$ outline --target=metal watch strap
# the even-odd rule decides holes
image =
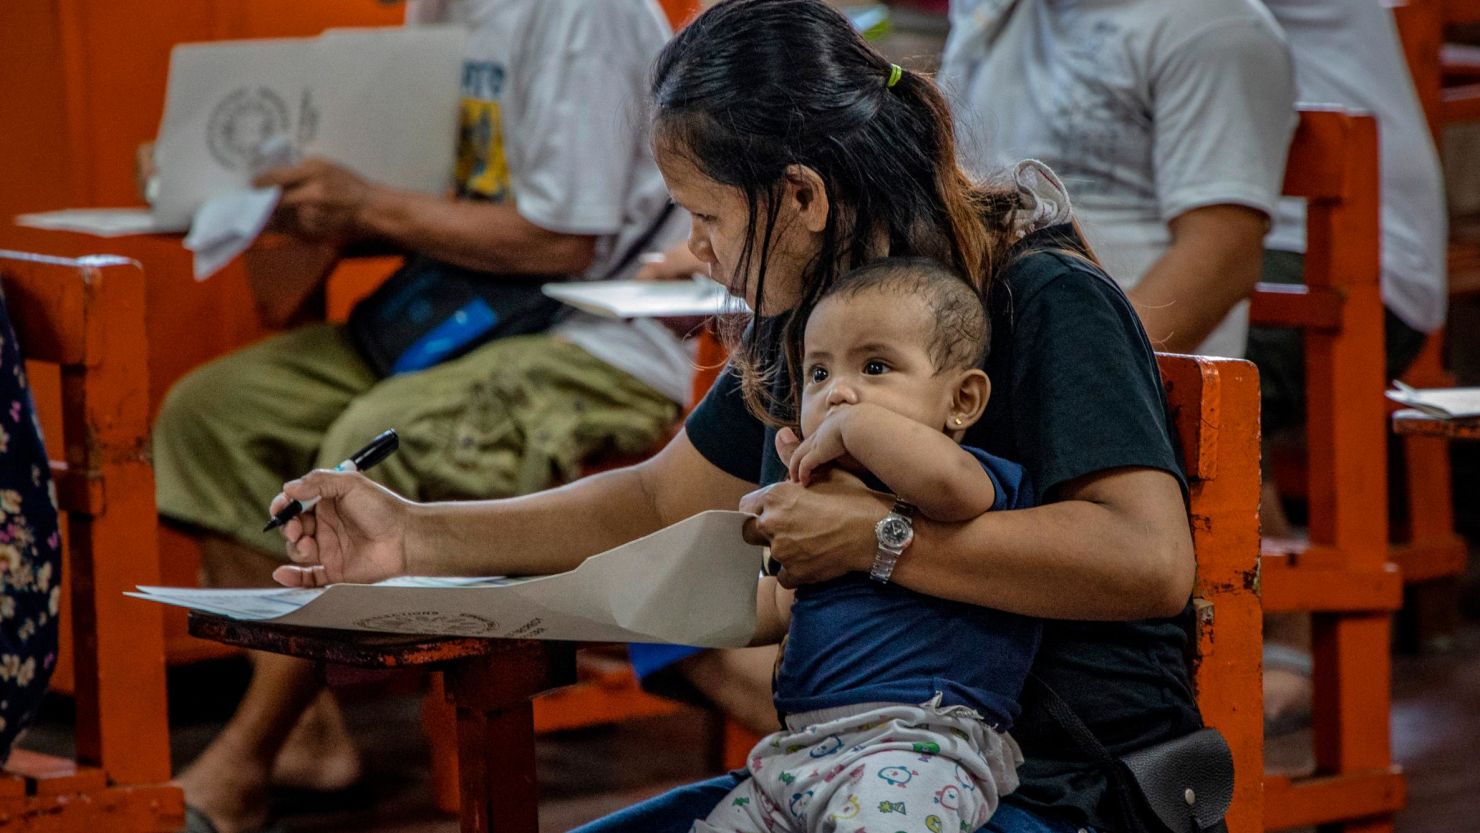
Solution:
[[[888,547],[880,540],[876,547],[875,555],[870,574],[872,580],[882,583],[889,583],[898,561],[910,541],[899,547]],[[901,516],[908,522],[912,521],[915,510],[915,506],[897,498],[888,515],[880,523],[892,516]]]

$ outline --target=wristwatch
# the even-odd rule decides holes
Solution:
[[[877,547],[871,571],[870,578],[881,583],[888,583],[900,557],[913,540],[914,534],[912,522],[915,507],[907,502],[897,499],[890,512],[875,525]]]

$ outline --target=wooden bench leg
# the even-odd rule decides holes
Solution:
[[[427,692],[422,697],[421,720],[424,734],[427,738],[431,758],[430,765],[434,807],[440,812],[450,815],[457,815],[460,805],[460,784],[458,770],[458,745],[456,711],[448,698],[442,673],[432,673]]]
[[[536,776],[532,697],[554,686],[570,683],[574,678],[574,654],[568,647],[543,643],[523,645],[519,650],[492,656],[461,660],[448,667],[443,680],[457,716],[461,833],[538,833],[538,793]]]
[[[501,709],[457,708],[460,790],[461,799],[460,830],[464,833],[538,833],[538,792],[536,778],[532,704],[527,700],[520,704]]]

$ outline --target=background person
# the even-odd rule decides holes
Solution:
[[[392,190],[321,158],[265,173],[260,182],[284,188],[276,220],[294,235],[338,245],[367,240],[408,252],[403,269],[353,311],[350,326],[321,324],[299,328],[208,364],[181,380],[162,408],[152,441],[161,515],[201,533],[208,584],[247,587],[267,580],[281,553],[263,532],[263,503],[286,479],[317,466],[333,466],[388,426],[400,431],[402,451],[375,469],[376,479],[418,500],[502,496],[532,491],[575,476],[594,451],[646,452],[668,432],[687,390],[691,363],[677,339],[655,322],[624,323],[571,314],[543,333],[506,337],[408,363],[377,348],[382,336],[417,315],[422,302],[454,287],[488,289],[509,333],[544,330],[538,280],[629,276],[636,268],[634,249],[666,245],[681,233],[682,215],[671,210],[642,129],[645,82],[651,61],[671,33],[652,0],[467,0],[408,4],[408,22],[460,22],[470,28],[463,74],[456,200]],[[307,663],[278,655],[256,656],[252,683],[236,715],[217,738],[180,776],[195,829],[240,833],[265,822],[269,781],[323,789],[347,786],[359,776],[358,757],[329,698],[303,715],[320,690]],[[534,312],[498,306],[505,291]]]
[[[1107,272],[1126,288],[1156,349],[1242,357],[1247,327],[1247,299],[1259,277],[1264,238],[1280,194],[1287,152],[1295,124],[1292,62],[1278,28],[1257,0],[1115,0],[1093,3],[1029,2],[1022,0],[954,0],[940,78],[952,102],[965,153],[974,167],[988,169],[1022,157],[1042,159],[1061,176],[1075,197],[1078,220]]]

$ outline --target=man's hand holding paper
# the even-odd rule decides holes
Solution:
[[[347,168],[325,158],[312,157],[298,164],[272,168],[257,177],[253,184],[256,188],[279,187],[283,191],[273,218],[274,227],[311,241],[342,245],[364,238],[365,231],[360,221],[361,211],[378,187]]]

